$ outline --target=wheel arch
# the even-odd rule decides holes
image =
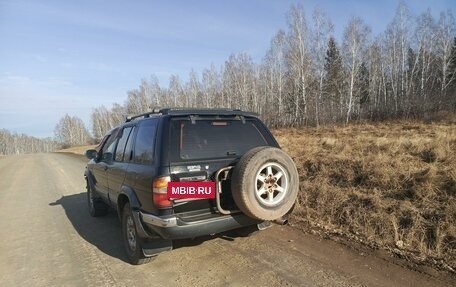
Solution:
[[[88,185],[90,184],[90,187],[93,188],[94,186],[94,179],[92,174],[87,168],[84,173],[84,177]]]
[[[139,210],[141,205],[140,204],[138,199],[134,191],[130,187],[124,186],[123,186],[120,193],[119,194],[117,200],[117,211],[119,219],[121,219],[122,213],[122,211],[126,203],[129,203],[132,210]]]

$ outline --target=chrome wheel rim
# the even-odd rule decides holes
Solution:
[[[289,183],[287,174],[284,167],[277,163],[267,163],[260,168],[256,176],[255,185],[255,195],[258,201],[262,204],[266,206],[274,206],[279,204],[283,200],[286,195],[288,191],[288,185]]]

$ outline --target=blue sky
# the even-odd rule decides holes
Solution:
[[[317,5],[329,15],[335,26],[336,37],[340,36],[349,18],[354,15],[359,16],[372,28],[372,35],[379,35],[393,18],[398,0],[370,1],[326,1],[322,0],[296,1],[279,0],[189,1],[95,1],[46,0],[40,1],[0,0],[0,128],[39,137],[53,136],[54,126],[65,113],[81,117],[90,130],[90,115],[93,108],[103,104],[109,108],[113,102],[123,103],[128,90],[138,87],[141,79],[154,74],[158,77],[162,86],[167,86],[170,74],[176,74],[185,80],[192,68],[199,72],[213,64],[220,66],[232,53],[247,52],[258,63],[264,55],[274,34],[280,29],[286,29],[286,14],[292,4],[302,3],[309,21],[313,10]],[[407,4],[415,16],[430,7],[434,16],[447,9],[455,10],[456,0],[408,0]]]

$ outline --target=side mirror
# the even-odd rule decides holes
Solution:
[[[113,158],[113,153],[107,152],[106,152],[102,154],[102,161],[109,163],[112,162]]]
[[[85,156],[89,159],[94,159],[98,157],[98,154],[96,150],[92,149],[89,150],[88,149],[85,153]]]

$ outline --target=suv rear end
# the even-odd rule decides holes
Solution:
[[[242,227],[258,225],[262,228],[269,226],[269,221],[250,212],[247,197],[244,201],[240,196],[235,197],[237,182],[232,184],[232,175],[237,171],[236,167],[246,154],[255,149],[267,154],[266,147],[277,150],[279,146],[270,132],[255,114],[234,110],[187,110],[164,109],[130,118],[119,128],[118,145],[114,154],[122,154],[123,165],[113,160],[112,164],[107,161],[108,196],[103,198],[92,191],[93,198],[117,209],[121,221],[127,253],[132,263],[137,264],[142,263],[161,252],[172,249],[172,239],[191,238],[199,236],[218,233]],[[169,198],[167,192],[168,182],[216,182],[216,199],[181,199]],[[88,166],[88,187],[94,179],[90,172],[92,167],[98,163],[96,158]],[[120,165],[125,174],[115,173],[116,165]],[[264,179],[266,171],[257,174],[257,178]],[[262,202],[268,205],[268,198],[275,196],[270,194]],[[99,158],[103,158],[103,148],[101,148]],[[129,132],[128,138],[122,131]],[[254,185],[249,183],[247,189]]]
[[[177,239],[217,233],[244,226],[255,224],[260,222],[242,214],[236,206],[231,195],[230,181],[222,181],[216,178],[216,174],[220,169],[234,166],[241,156],[251,149],[258,146],[271,146],[278,147],[277,143],[262,123],[252,114],[214,110],[190,114],[186,111],[177,111],[163,117],[163,134],[161,152],[162,156],[161,165],[165,173],[155,178],[153,193],[154,203],[158,209],[158,214],[152,210],[146,210],[140,211],[141,217],[147,228],[165,238]],[[179,182],[194,181],[207,181],[220,182],[219,200],[205,199],[167,199],[167,181]]]

